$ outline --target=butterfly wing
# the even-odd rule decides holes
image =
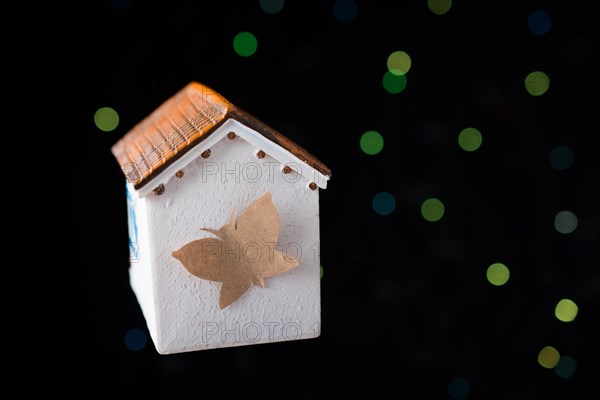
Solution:
[[[221,309],[225,308],[231,304],[243,295],[252,285],[252,281],[249,279],[243,279],[246,278],[237,276],[232,279],[223,281],[220,291],[220,296],[219,305]]]
[[[296,267],[300,264],[300,261],[295,258],[288,255],[280,251],[272,250],[272,254],[269,254],[269,262],[265,262],[258,264],[258,270],[259,274],[263,277],[267,277],[274,276],[279,274],[290,270]]]
[[[233,271],[224,264],[224,259],[222,249],[223,241],[212,238],[205,238],[190,242],[182,247],[178,250],[172,252],[173,257],[179,260],[188,271],[193,275],[206,280],[222,282],[230,279]]]
[[[236,228],[236,234],[246,249],[254,248],[254,245],[257,245],[261,254],[260,258],[246,264],[250,267],[255,274],[255,278],[262,287],[262,278],[276,275],[287,271],[297,266],[301,263],[296,259],[276,250],[275,246],[279,237],[280,223],[278,212],[272,200],[271,193],[267,192],[249,206],[242,214],[238,220]]]
[[[274,246],[278,239],[280,226],[279,216],[275,207],[272,201],[270,191],[266,193],[247,207],[238,219],[236,227],[236,235],[240,240],[241,243],[245,243],[254,242],[261,246]]]

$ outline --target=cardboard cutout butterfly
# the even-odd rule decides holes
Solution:
[[[220,291],[219,305],[221,309],[227,307],[243,295],[253,285],[265,287],[264,278],[280,274],[298,266],[300,261],[282,252],[275,249],[279,237],[280,223],[279,216],[271,198],[271,193],[267,192],[246,208],[235,223],[235,209],[231,214],[229,223],[217,230],[206,228],[201,229],[217,236],[218,238],[205,238],[192,241],[172,253],[190,273],[199,278],[222,283]]]

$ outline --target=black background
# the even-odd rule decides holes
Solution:
[[[334,19],[331,1],[287,1],[280,14],[265,14],[258,1],[236,2],[199,1],[135,2],[122,10],[109,1],[50,4],[11,4],[4,10],[5,95],[11,105],[7,119],[15,124],[4,133],[13,140],[27,130],[26,148],[40,151],[45,158],[26,161],[33,173],[15,179],[34,191],[31,208],[50,220],[15,236],[26,249],[5,280],[8,381],[23,394],[101,393],[203,397],[217,395],[306,398],[324,395],[357,398],[450,398],[448,383],[461,376],[471,384],[469,399],[571,399],[598,392],[594,379],[600,369],[598,346],[599,242],[597,119],[598,102],[597,23],[589,2],[456,2],[448,13],[439,17],[428,10],[426,1],[398,2],[357,1],[357,18],[345,24]],[[322,334],[318,339],[221,349],[166,356],[157,355],[150,340],[142,351],[128,351],[123,342],[128,329],[147,329],[128,280],[127,219],[123,177],[109,147],[152,110],[192,80],[201,81],[306,148],[334,171],[327,190],[321,190]],[[381,83],[389,53],[404,49],[413,59],[406,90],[396,95],[385,92]],[[577,370],[568,380],[537,364],[538,352],[548,344],[577,361]],[[523,85],[526,74],[539,69],[550,75],[550,89],[541,97],[530,96]],[[239,57],[232,48],[233,36],[246,29],[258,38],[258,51],[249,58]],[[116,131],[105,133],[94,126],[94,111],[107,105],[118,111],[121,121]],[[483,132],[483,146],[469,154],[457,146],[457,133],[471,125]],[[359,137],[368,130],[378,130],[386,139],[382,153],[367,157],[359,148]],[[551,31],[538,37],[528,29],[527,15],[542,7],[554,19]],[[447,210],[441,221],[431,224],[420,216],[420,204],[428,197],[440,197]],[[495,288],[484,278],[487,266],[500,261],[510,267],[511,277],[507,285]],[[570,146],[576,161],[568,170],[557,170],[550,164],[550,150],[559,145]],[[580,306],[576,321],[566,324],[554,318],[555,303],[566,296]],[[373,212],[372,197],[383,190],[395,195],[395,212],[385,218]],[[572,210],[580,223],[574,232],[565,236],[554,229],[554,217],[560,210]]]

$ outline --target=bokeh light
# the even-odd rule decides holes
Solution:
[[[550,346],[546,346],[539,352],[538,357],[538,362],[541,366],[545,368],[550,369],[554,368],[558,363],[560,359],[560,355],[558,351],[554,347]]]
[[[322,279],[323,278],[324,270],[322,265],[320,265],[320,279]]]
[[[116,129],[119,123],[119,116],[117,112],[113,108],[109,107],[102,107],[95,112],[94,117],[94,122],[98,129],[103,131],[108,132],[112,131]]]
[[[410,57],[406,52],[402,51],[395,51],[388,56],[387,63],[388,71],[395,75],[404,75],[411,69],[412,61]]]
[[[440,200],[436,198],[430,198],[425,200],[422,204],[421,209],[421,213],[424,219],[431,222],[435,222],[439,220],[443,217],[445,210],[444,204]]]
[[[549,88],[550,82],[548,75],[541,71],[535,71],[528,74],[525,79],[525,86],[528,93],[533,96],[538,96],[542,95],[547,92]]]
[[[452,0],[428,0],[427,3],[429,10],[435,14],[440,15],[446,14],[450,9],[452,5]]]
[[[357,12],[357,6],[354,0],[335,0],[333,6],[333,14],[335,19],[339,22],[345,23],[350,22],[356,18]]]
[[[458,138],[458,142],[460,147],[464,150],[470,152],[477,150],[481,146],[482,142],[482,136],[479,130],[475,128],[470,127],[464,129],[459,133]]]
[[[405,88],[407,84],[407,78],[405,74],[401,75],[397,75],[393,73],[388,70],[384,75],[382,81],[383,86],[386,91],[390,93],[395,94],[402,92]]]
[[[382,151],[384,144],[384,140],[381,134],[375,131],[368,131],[363,134],[360,139],[360,147],[363,152],[369,155],[374,155],[379,153]]]
[[[284,0],[260,0],[260,6],[264,12],[268,13],[269,14],[275,14],[281,11],[284,5]]]
[[[393,195],[387,192],[380,192],[374,196],[372,203],[373,208],[376,213],[382,216],[386,216],[390,214],[394,211],[396,205],[396,201]]]
[[[559,233],[566,234],[572,233],[576,229],[578,224],[578,220],[575,214],[569,211],[562,211],[557,214],[554,222],[555,228]]]
[[[551,150],[550,155],[550,160],[551,164],[555,169],[560,170],[564,170],[569,168],[574,162],[574,155],[572,149],[566,146],[556,146]]]
[[[134,328],[127,331],[124,338],[124,342],[125,346],[128,350],[135,351],[140,351],[146,346],[147,342],[147,337],[145,333],[140,329]]]
[[[493,263],[487,268],[486,275],[487,279],[492,285],[497,286],[501,286],[507,283],[510,277],[510,272],[508,268],[505,264],[501,263]]]
[[[256,52],[257,48],[257,39],[252,33],[248,32],[239,32],[234,38],[233,44],[235,52],[239,55],[243,57],[248,57],[252,55]]]
[[[555,308],[555,315],[558,320],[565,322],[569,322],[573,321],[576,317],[578,312],[578,307],[575,302],[569,299],[561,299],[557,304]]]
[[[542,10],[537,10],[531,13],[530,13],[527,20],[529,28],[531,32],[537,35],[543,35],[547,33],[551,29],[552,25],[552,20],[546,11]]]
[[[133,2],[133,0],[110,0],[110,3],[112,7],[118,10],[124,10],[132,6]]]
[[[449,382],[448,387],[448,393],[453,399],[460,400],[466,399],[469,396],[471,389],[470,383],[465,378],[461,377],[455,377]]]
[[[570,378],[575,372],[577,365],[574,359],[568,356],[561,356],[559,361],[555,368],[555,373],[560,377],[566,379]]]

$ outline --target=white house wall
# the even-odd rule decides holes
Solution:
[[[146,199],[139,197],[137,192],[133,188],[131,184],[127,184],[128,220],[130,247],[130,266],[129,271],[131,287],[138,299],[139,304],[148,326],[150,334],[153,340],[158,340],[156,326],[156,308],[154,294],[154,271],[155,267],[151,261],[152,257],[150,242],[150,236],[148,226],[148,215],[146,203]]]
[[[249,143],[243,138],[256,134],[237,122],[233,127],[238,136],[231,141],[226,135],[232,128],[232,124],[225,124],[200,145],[197,152],[210,146],[211,154],[209,158],[196,157],[181,169],[184,174],[180,179],[174,176],[175,171],[167,171],[156,180],[166,182],[163,195],[147,194],[146,199],[149,242],[153,264],[157,331],[155,343],[160,354],[219,347],[318,337],[320,326],[319,206],[318,191],[309,189],[307,179],[293,172],[287,175],[282,173],[283,164],[268,155],[262,159],[256,158],[257,146]],[[252,202],[267,192],[271,192],[273,201],[279,213],[281,226],[278,249],[300,259],[301,263],[297,268],[277,276],[264,279],[266,284],[264,288],[254,286],[230,306],[221,310],[219,306],[219,283],[202,280],[190,274],[177,259],[172,256],[173,251],[194,240],[215,236],[199,228],[218,229],[227,223],[232,209],[237,210],[237,216]],[[151,290],[136,290],[142,304],[148,304]]]

